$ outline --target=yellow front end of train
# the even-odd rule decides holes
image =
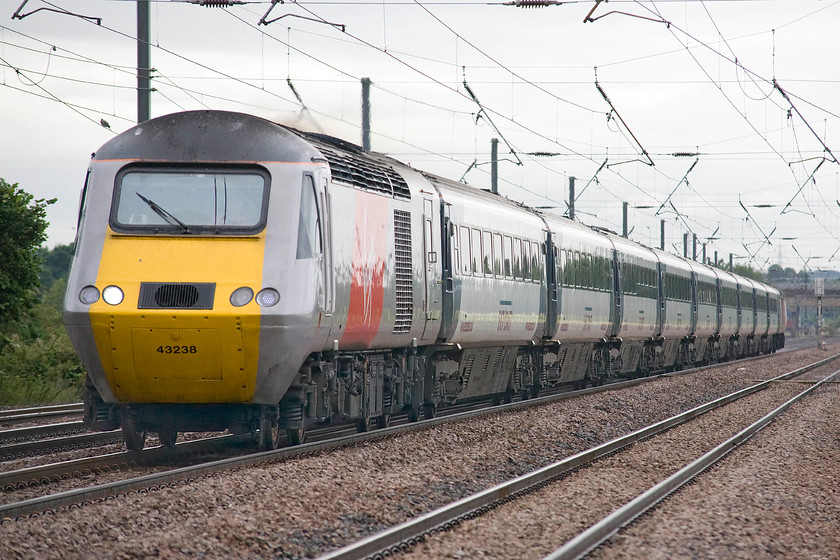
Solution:
[[[253,301],[238,307],[231,302],[231,294],[243,287],[256,293],[261,285],[265,235],[236,238],[171,238],[126,236],[110,232],[107,236],[96,281],[104,296],[92,305],[89,312],[93,334],[106,379],[119,403],[248,403],[254,398],[259,349],[260,307]],[[114,305],[106,301],[110,285],[122,291],[122,301]]]

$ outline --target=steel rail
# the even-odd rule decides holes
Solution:
[[[81,414],[83,411],[83,405],[78,403],[59,405],[22,409],[12,409],[0,411],[0,422],[5,423],[19,422],[59,416],[65,416],[75,414]]]
[[[193,479],[205,477],[221,471],[240,468],[338,448],[390,437],[397,434],[426,429],[440,424],[533,407],[595,393],[634,386],[657,378],[688,374],[738,362],[728,362],[630,380],[575,391],[548,395],[511,403],[445,415],[415,423],[405,424],[291,447],[228,458],[101,485],[78,489],[0,506],[0,521],[34,515],[97,500],[103,500],[117,495],[174,485]],[[117,467],[132,463],[126,459],[137,457],[136,453],[126,452],[102,456],[102,462],[92,467],[83,463],[81,459],[76,463],[58,463],[37,468],[44,469],[37,474],[33,472],[26,483],[12,477],[15,473],[0,474],[0,489],[12,484],[18,487],[22,484],[46,482],[56,479],[67,478],[80,469],[91,471]],[[150,452],[166,454],[172,449],[155,448],[142,452],[151,460],[157,460],[157,455],[151,456]],[[772,357],[772,354],[753,357],[740,361],[749,361]],[[175,446],[180,449],[184,443]],[[68,465],[74,469],[68,471]]]
[[[317,560],[356,560],[364,558],[381,558],[414,545],[432,533],[452,528],[463,520],[477,517],[519,496],[529,493],[582,466],[614,453],[632,444],[687,422],[705,413],[767,388],[773,383],[803,374],[840,358],[839,354],[737,391],[631,433],[487,489],[447,505],[321,556]]]
[[[173,448],[160,446],[137,452],[124,451],[21,469],[0,473],[0,489],[7,491],[69,478],[77,474],[81,474],[104,471],[127,466],[153,464],[158,461],[179,458],[186,456],[228,448],[235,442],[245,440],[249,436],[239,436],[225,435],[179,443]],[[0,506],[0,514],[3,508],[7,506]]]
[[[88,431],[88,427],[81,421],[74,421],[60,423],[4,430],[0,431],[0,443],[11,441],[21,441],[46,436],[64,435]]]
[[[83,411],[83,403],[65,403],[67,404],[50,405],[37,407],[17,408],[0,410],[0,421],[3,421],[10,417],[22,415],[33,415],[55,412],[75,413]]]
[[[547,556],[542,560],[570,560],[583,557],[595,548],[608,540],[620,530],[706,470],[748,440],[760,430],[765,427],[790,407],[816,389],[829,383],[840,374],[840,369],[826,378],[813,384],[808,388],[775,409],[754,423],[684,467],[666,479],[652,487],[584,531]]]
[[[32,441],[0,446],[0,461],[25,456],[44,451],[69,449],[120,441],[122,437],[120,431],[109,431],[78,434],[65,437]]]

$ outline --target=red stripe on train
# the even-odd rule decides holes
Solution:
[[[383,310],[385,265],[387,248],[388,201],[380,196],[359,192],[357,196],[355,213],[351,288],[347,322],[345,331],[340,341],[341,347],[370,347],[378,331]]]

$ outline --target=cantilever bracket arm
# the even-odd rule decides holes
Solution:
[[[597,66],[595,69],[595,86],[598,91],[607,104],[610,106],[612,112],[624,127],[631,137],[640,151],[640,155],[645,158],[642,162],[652,167],[656,165],[647,151],[641,144],[638,139],[621,116],[604,90],[600,85],[597,78]]]
[[[671,24],[668,20],[653,18],[627,12],[615,10],[607,12],[597,17],[592,17],[593,14],[602,1],[609,1],[607,0],[596,0],[596,3],[583,20],[584,23],[594,22],[609,15],[616,14],[658,23],[663,23],[670,28]]]
[[[79,14],[65,10],[52,8],[41,7],[33,10],[27,13],[21,14],[20,12],[28,2],[28,0],[24,0],[22,3],[12,15],[11,19],[19,19],[21,20],[40,11],[47,11],[76,17],[94,22],[98,25],[101,25],[102,18]]]
[[[343,24],[335,23],[320,19],[312,18],[295,14],[284,14],[269,20],[267,18],[278,2],[283,5],[285,0],[272,0],[271,5],[263,17],[259,20],[258,25],[264,25],[266,26],[270,24],[286,17],[293,17],[305,20],[329,25],[339,29],[344,33],[347,27]]]

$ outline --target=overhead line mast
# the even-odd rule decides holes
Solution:
[[[150,59],[150,0],[137,0],[137,92],[138,96],[137,106],[138,124],[150,119],[151,100]]]

